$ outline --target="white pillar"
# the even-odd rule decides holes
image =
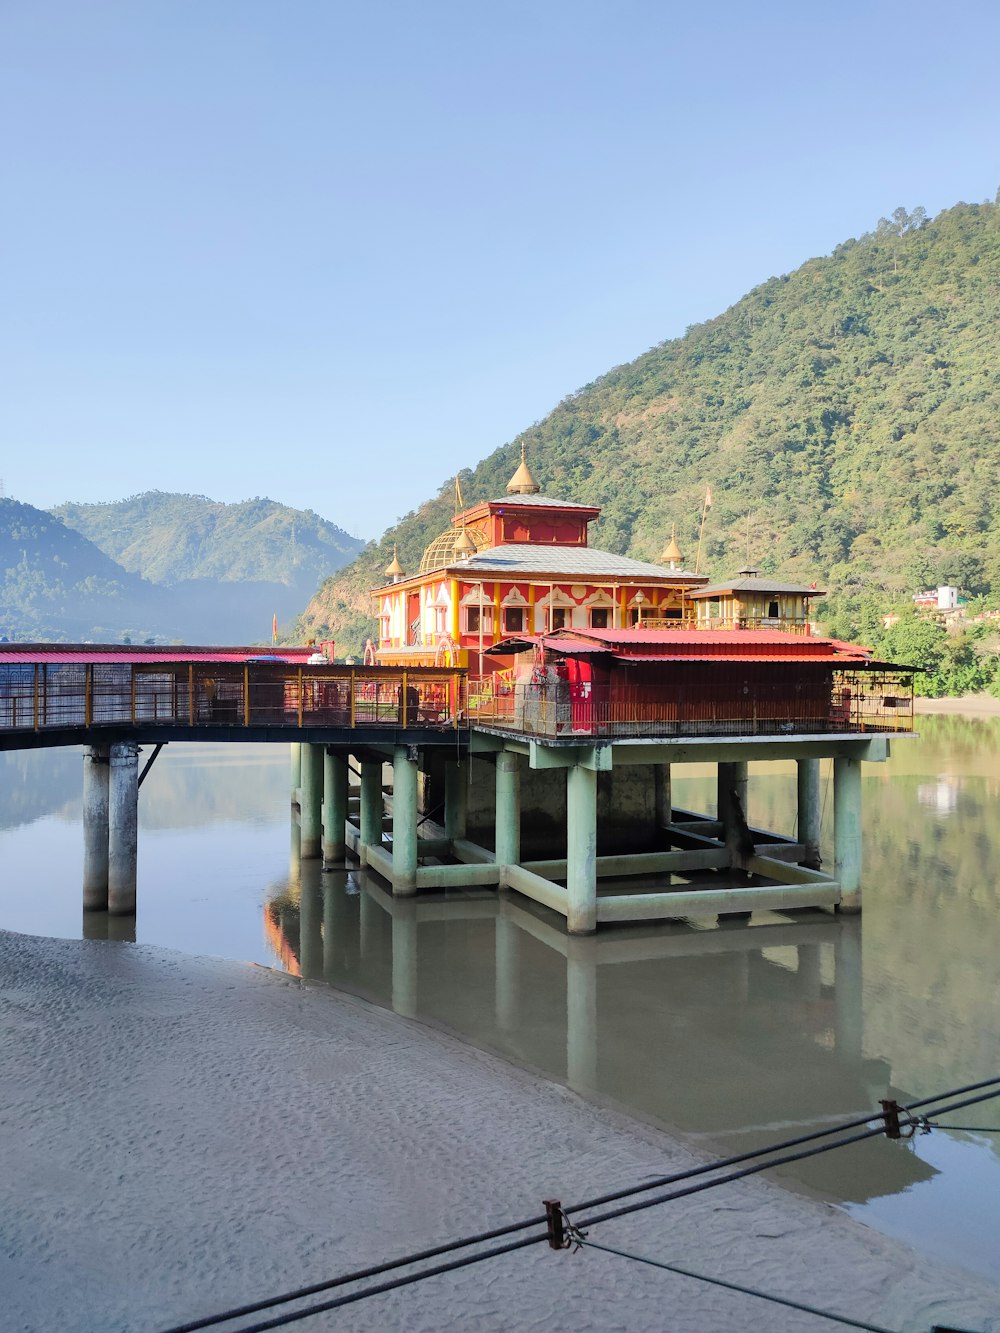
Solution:
[[[346,757],[327,748],[324,755],[322,824],[323,828],[322,848],[324,863],[329,864],[343,862],[345,855],[345,827],[348,809],[348,767]]]
[[[836,757],[834,761],[834,814],[835,878],[840,886],[841,893],[840,912],[859,912],[861,908],[862,839],[861,818],[861,760],[851,757]]]
[[[520,780],[519,757],[516,753],[500,752],[496,759],[495,861],[501,865],[518,864],[520,860]]]
[[[444,766],[445,788],[445,835],[450,839],[465,839],[467,830],[468,784],[469,771],[467,765],[468,761],[446,761]]]
[[[394,747],[393,768],[393,811],[392,834],[393,894],[408,896],[416,893],[416,875],[418,859],[417,816],[418,770],[415,748],[403,745]]]
[[[322,789],[324,773],[323,745],[304,743],[300,746],[301,760],[301,786],[300,809],[301,841],[300,854],[303,860],[317,859],[321,856],[322,826]]]
[[[820,868],[821,804],[820,759],[808,758],[797,760],[797,841],[804,846],[805,850],[802,864],[814,868]]]
[[[84,847],[83,882],[83,906],[85,911],[108,910],[109,839],[109,752],[107,746],[93,746],[84,752],[83,795],[83,825]]]
[[[381,847],[382,838],[383,797],[382,792],[382,761],[363,760],[361,764],[360,808],[360,829],[359,858],[362,865],[367,864],[367,847],[372,846]]]
[[[130,915],[136,912],[138,793],[138,746],[132,743],[112,744],[110,755],[109,800],[108,912],[114,915]]]
[[[568,903],[567,928],[570,934],[588,934],[596,931],[597,917],[596,832],[597,804],[597,772],[577,765],[567,768],[567,887]]]
[[[578,1091],[595,1090],[597,1086],[597,965],[593,941],[571,940],[568,944],[566,967],[567,1003],[567,1084]]]

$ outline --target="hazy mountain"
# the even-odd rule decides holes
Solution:
[[[958,204],[932,220],[900,208],[869,233],[756,288],[719,316],[617,368],[563,400],[547,417],[461,476],[466,503],[502,495],[524,442],[532,471],[545,493],[603,506],[602,520],[591,530],[593,544],[642,559],[657,559],[674,523],[689,567],[693,567],[706,486],[714,499],[705,524],[701,571],[722,577],[750,559],[763,570],[830,587],[834,608],[855,607],[865,592],[887,601],[940,581],[957,582],[972,594],[1000,594],[1000,508],[995,500],[1000,463],[1000,372],[996,352],[1000,310],[1000,206]],[[333,630],[346,648],[373,631],[367,592],[380,582],[396,541],[404,568],[414,570],[427,543],[448,524],[452,511],[452,481],[325,583],[300,618],[303,631]]]

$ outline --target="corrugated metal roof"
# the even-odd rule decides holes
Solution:
[[[670,583],[689,582],[700,584],[701,576],[679,571],[668,571],[663,567],[589,547],[519,543],[492,547],[478,552],[467,561],[451,561],[447,567],[451,571],[508,574],[515,578],[530,573],[544,577],[550,574],[558,578],[577,576],[582,580],[595,577],[644,582]]]
[[[134,646],[25,644],[3,646],[0,650],[0,664],[30,664],[35,661],[50,664],[120,664],[153,665],[161,663],[208,662],[213,663],[241,663],[252,660],[281,662],[297,664],[304,662],[314,650],[310,648],[290,648],[279,654],[268,654],[259,648],[199,647],[180,647],[169,649]]]
[[[512,508],[519,507],[544,507],[587,511],[599,513],[601,509],[597,506],[587,505],[559,498],[548,497],[538,494],[514,494],[492,499],[484,503]]]
[[[562,633],[608,643],[642,645],[646,644],[711,645],[739,644],[745,646],[753,644],[793,645],[797,648],[826,647],[833,641],[819,636],[793,635],[781,630],[732,630],[642,629],[637,627],[625,629],[591,629],[563,631],[557,630],[546,636],[546,640],[556,646]],[[854,651],[860,651],[856,645],[848,645]]]
[[[755,592],[763,594],[780,593],[800,594],[806,596],[824,596],[825,592],[814,587],[772,580],[756,578],[736,579],[731,581],[712,584],[698,589],[696,593],[691,594],[692,598],[710,597],[732,592]]]
[[[837,654],[829,654],[808,656],[781,654],[740,655],[735,653],[707,655],[671,654],[624,654],[614,653],[614,660],[619,663],[680,663],[684,662],[697,663],[713,662],[717,664],[732,663],[769,665],[775,663],[792,663],[805,666],[820,664],[835,665],[862,665],[867,666],[888,664],[874,664],[862,657],[853,658]]]

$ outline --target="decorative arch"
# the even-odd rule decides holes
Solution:
[[[455,665],[458,646],[450,635],[445,634],[439,637],[436,648],[434,666],[439,667],[449,667]]]

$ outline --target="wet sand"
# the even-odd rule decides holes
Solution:
[[[546,1196],[571,1201],[691,1165],[698,1159],[678,1141],[432,1030],[348,996],[257,967],[188,956],[148,946],[44,939],[0,932],[0,1148],[0,1282],[4,1330],[154,1330],[538,1212]],[[925,1258],[829,1207],[753,1178],[594,1228],[592,1239],[767,1290],[893,1329],[923,1332],[941,1322],[995,1333],[1000,1329],[1000,1288]],[[756,1325],[780,1333],[828,1329],[830,1322],[598,1252],[558,1254],[538,1245],[304,1322],[301,1328],[365,1330],[663,1329],[739,1333]]]
[[[950,697],[933,699],[918,697],[914,699],[914,713],[923,715],[942,714],[985,717],[990,716],[1000,716],[1000,699],[988,694],[976,694],[959,697]]]

